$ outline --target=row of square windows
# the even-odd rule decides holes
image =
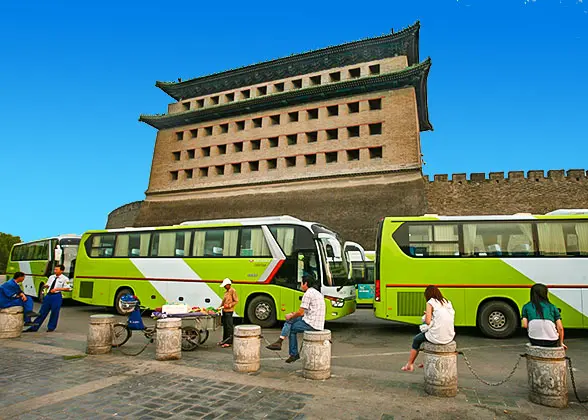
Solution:
[[[301,89],[303,85],[310,86],[317,86],[326,83],[332,83],[341,81],[346,75],[348,79],[354,79],[359,78],[363,75],[376,75],[380,74],[380,64],[369,65],[365,70],[359,67],[349,69],[345,71],[337,71],[322,75],[308,76],[307,83],[303,83],[303,78],[294,79],[288,82],[280,82],[246,89],[235,92],[230,92],[223,95],[217,95],[182,103],[182,107],[184,111],[218,105],[222,103],[230,103],[239,100],[243,100],[255,97],[265,96],[269,93],[280,93],[289,90]]]
[[[319,131],[314,131],[303,133],[297,133],[284,136],[288,146],[297,145],[299,136],[304,135],[306,139],[307,143],[314,143],[318,141]],[[378,135],[382,134],[382,123],[372,123],[367,125],[369,135]],[[361,125],[356,126],[346,127],[347,134],[347,138],[361,137]],[[335,140],[339,139],[339,128],[325,130],[326,140]],[[273,148],[279,147],[280,141],[279,136],[267,138],[267,148]],[[262,145],[262,139],[257,139],[248,141],[251,151],[260,150]],[[245,142],[237,142],[232,144],[234,153],[243,152]],[[212,146],[199,148],[201,157],[209,157],[211,154]],[[219,155],[223,155],[227,153],[227,144],[215,146]],[[196,149],[189,149],[187,152],[187,159],[193,159],[196,157]],[[181,151],[174,151],[172,154],[173,161],[177,161],[181,160]]]
[[[176,132],[176,140],[180,141],[185,139],[187,133],[193,138],[211,136],[214,134],[225,134],[229,132],[229,123],[225,123],[217,126],[211,126],[193,129],[188,131],[180,131]],[[264,117],[260,117],[249,120],[250,124],[248,128],[261,128],[268,125],[272,126],[279,125],[286,120],[286,114],[283,119],[281,114],[276,114],[265,118],[267,123],[263,124]],[[322,108],[315,108],[302,111],[287,112],[287,122],[296,122],[300,121],[300,114],[305,112],[308,120],[312,120],[319,119],[319,110]],[[367,100],[369,110],[379,110],[383,107],[381,98]],[[347,103],[347,110],[349,114],[360,113],[360,101]],[[325,106],[327,117],[339,116],[339,109],[340,105]],[[233,123],[235,131],[242,131],[246,129],[246,120],[240,120]]]
[[[185,179],[192,179],[196,170],[199,177],[207,177],[211,172],[216,175],[225,175],[225,167],[229,167],[234,175],[242,172],[242,167],[247,164],[250,172],[258,172],[260,168],[260,161],[250,161],[244,162],[233,163],[229,165],[219,165],[208,167],[203,167],[195,169],[187,169],[183,170]],[[381,146],[368,148],[368,153],[369,159],[381,159],[383,155],[383,150]],[[347,161],[360,161],[360,149],[344,150]],[[325,152],[325,163],[330,164],[339,162],[339,151],[333,151],[331,152]],[[312,166],[317,164],[317,154],[303,154],[305,166]],[[285,165],[288,168],[297,166],[297,156],[284,157]],[[268,170],[272,170],[277,169],[278,158],[265,160]],[[178,180],[180,171],[170,171],[172,181]]]

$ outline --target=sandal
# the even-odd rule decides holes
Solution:
[[[424,364],[422,363],[421,362],[418,366],[418,368],[422,368],[420,369],[424,368]]]
[[[231,344],[223,343],[225,344],[221,344],[220,347],[222,348],[226,348],[231,347]]]
[[[413,372],[414,370],[414,365],[410,365],[410,368],[408,364],[407,364],[405,365],[400,369],[403,371]]]

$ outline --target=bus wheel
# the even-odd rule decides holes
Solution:
[[[37,298],[40,303],[42,303],[45,295],[44,283],[40,283],[39,290],[38,289],[38,294]]]
[[[250,321],[251,322],[264,328],[268,328],[274,326],[276,323],[276,312],[274,303],[272,299],[266,296],[258,296],[252,299],[247,308],[247,315]]]
[[[121,299],[123,295],[129,294],[133,295],[134,293],[131,289],[127,288],[121,288],[117,293],[114,300],[114,310],[120,315],[128,315],[133,310],[127,310],[122,307],[122,304]]]
[[[507,303],[502,301],[491,301],[483,305],[479,313],[479,327],[483,334],[492,338],[507,338],[514,334],[518,325],[518,317],[515,310]]]

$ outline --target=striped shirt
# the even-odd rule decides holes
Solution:
[[[305,322],[315,330],[320,331],[324,329],[325,317],[326,308],[323,295],[318,291],[311,287],[305,292],[302,299],[301,308],[304,309],[303,321]]]

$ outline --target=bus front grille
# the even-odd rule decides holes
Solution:
[[[397,292],[397,316],[422,316],[425,306],[424,297],[422,292]]]

